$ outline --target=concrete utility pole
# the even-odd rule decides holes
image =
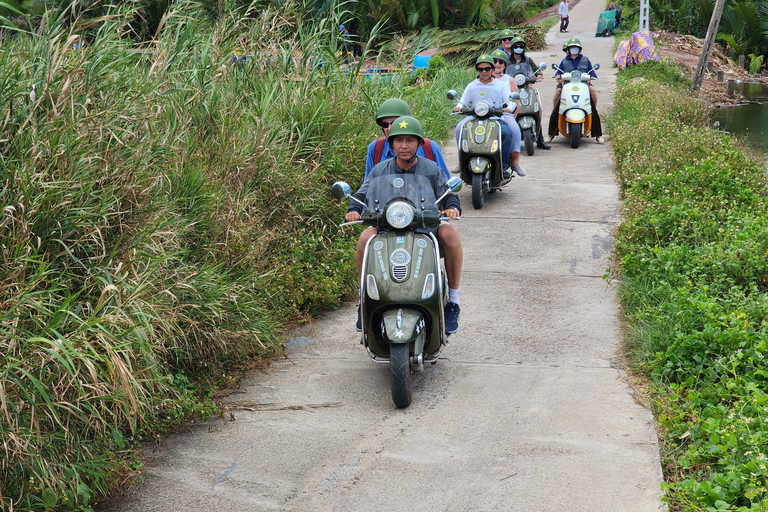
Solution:
[[[649,31],[649,0],[641,0],[640,5],[640,14],[639,31]]]
[[[693,80],[692,87],[693,92],[699,90],[702,84],[704,72],[710,57],[714,41],[716,37],[720,20],[724,7],[725,0],[716,0],[716,2],[710,22],[702,51]]]

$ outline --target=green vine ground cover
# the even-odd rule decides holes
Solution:
[[[688,86],[671,65],[651,62],[620,71],[613,115],[608,122],[624,204],[624,219],[616,234],[615,265],[610,274],[620,282],[620,298],[627,330],[627,345],[633,367],[647,376],[663,449],[666,499],[673,511],[768,510],[768,368],[765,357],[768,352],[768,219],[766,215],[766,169],[746,156],[729,137],[706,128],[708,113],[704,104],[691,98]]]

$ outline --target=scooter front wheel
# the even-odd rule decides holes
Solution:
[[[570,148],[578,148],[580,143],[581,135],[581,130],[582,126],[577,123],[569,123],[570,139]]]
[[[485,192],[483,186],[483,174],[474,174],[472,182],[472,201],[474,209],[480,209],[484,206]]]
[[[409,361],[409,350],[410,344],[407,343],[403,344],[394,344],[390,345],[390,371],[392,396],[394,404],[399,408],[407,408],[412,402],[412,390],[411,371]]]
[[[534,155],[535,150],[533,140],[532,129],[523,130],[524,143],[527,155],[530,156]]]

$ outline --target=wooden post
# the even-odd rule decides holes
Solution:
[[[730,98],[734,97],[735,85],[735,80],[733,79],[729,79],[727,85],[727,93]]]
[[[724,71],[722,70],[718,70],[716,75],[719,82],[722,82],[724,79]]]
[[[739,55],[738,60],[739,66],[740,68],[744,68],[745,66],[745,55]]]
[[[707,71],[711,73],[714,71],[714,64],[712,61],[708,61],[707,64]]]
[[[710,57],[714,41],[717,34],[720,19],[723,11],[725,0],[717,0],[714,8],[700,58],[695,72],[692,84],[692,90],[696,91],[700,89],[703,79],[704,72],[706,64]]]

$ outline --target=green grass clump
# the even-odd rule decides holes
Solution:
[[[246,11],[221,15],[215,22],[200,15],[194,5],[179,3],[168,13],[160,35],[140,54],[120,30],[134,13],[120,9],[100,19],[71,22],[48,13],[35,32],[6,32],[0,57],[0,315],[0,429],[4,448],[0,456],[0,510],[86,510],[111,486],[113,473],[133,466],[131,449],[191,416],[215,414],[212,391],[252,361],[281,352],[280,329],[355,294],[354,253],[357,231],[337,229],[347,206],[331,199],[330,184],[342,178],[355,187],[362,182],[367,144],[381,133],[373,121],[378,104],[392,96],[404,97],[426,125],[429,136],[439,140],[447,134],[446,118],[451,106],[444,93],[456,72],[447,66],[413,86],[380,81],[364,83],[338,65],[335,20],[305,23],[290,10]],[[248,56],[244,63],[232,64],[233,51]]]
[[[621,72],[613,116],[609,123],[624,203],[624,220],[616,235],[614,276],[621,278],[620,297],[628,332],[628,348],[634,367],[649,377],[664,453],[665,489],[671,510],[767,510],[768,502],[766,461],[768,456],[768,371],[765,364],[768,351],[768,222],[766,218],[766,169],[747,158],[731,139],[707,128],[707,110],[678,86],[679,82],[662,69],[655,79],[628,80],[635,71]]]

